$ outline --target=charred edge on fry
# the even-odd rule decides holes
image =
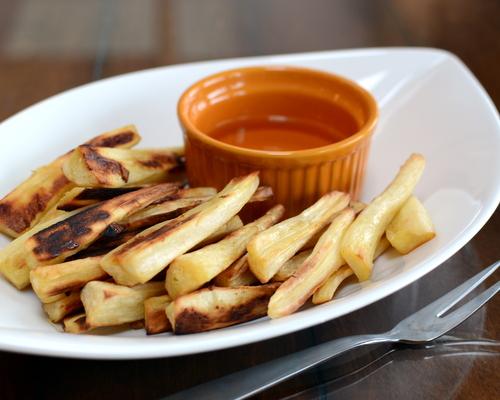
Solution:
[[[120,175],[124,182],[128,182],[129,172],[120,162],[101,156],[98,151],[96,151],[94,147],[90,145],[81,145],[82,153],[86,154],[85,160],[87,168],[91,171],[106,171],[107,174]],[[98,181],[104,184],[108,183],[105,176],[99,175]]]
[[[92,232],[92,224],[96,221],[109,218],[111,214],[104,212],[100,206],[94,206],[55,224],[39,232],[31,237],[37,244],[33,249],[33,251],[39,261],[48,261],[59,256],[64,251],[73,250],[77,248],[81,245],[77,239]]]
[[[194,308],[187,309],[181,312],[175,319],[175,328],[174,332],[177,334],[184,334],[200,332],[204,331],[208,329],[213,329],[215,323],[218,325],[229,325],[246,322],[260,317],[265,314],[270,295],[264,294],[244,304],[233,307],[228,315],[223,318],[214,319],[214,317],[211,313],[207,314],[199,312]],[[258,310],[262,310],[262,312],[255,312]],[[214,314],[217,313],[215,307]]]
[[[86,317],[87,316],[83,316],[73,321],[73,324],[79,327],[78,331],[83,332],[88,330],[93,327],[89,324],[87,324]],[[64,320],[63,322],[63,330],[64,328]]]
[[[179,162],[179,157],[172,153],[169,154],[152,154],[148,160],[137,161],[139,164],[145,167],[152,168],[158,168],[164,165],[169,164],[177,165]]]
[[[0,219],[8,228],[17,233],[21,233],[30,227],[31,221],[41,212],[45,211],[48,203],[52,200],[54,193],[61,191],[59,190],[71,182],[62,174],[59,178],[54,181],[51,188],[44,190],[41,189],[34,193],[30,200],[25,204],[23,203],[20,208],[17,203],[19,201],[5,201],[0,204]]]
[[[104,231],[100,233],[101,236],[110,237],[116,237],[124,231],[126,227],[117,223],[110,223],[112,224],[108,225]]]
[[[142,229],[136,230],[126,231],[115,237],[103,236],[99,238],[87,248],[67,258],[67,262],[68,261],[75,259],[85,258],[95,256],[101,255],[105,254],[109,252],[120,245],[128,241],[142,231]]]
[[[136,136],[135,132],[131,130],[132,131],[126,131],[119,134],[116,134],[109,137],[104,137],[93,139],[85,144],[100,147],[115,147],[122,146],[133,141]]]

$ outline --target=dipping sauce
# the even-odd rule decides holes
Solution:
[[[220,126],[208,134],[217,140],[231,145],[255,150],[274,151],[282,152],[308,149],[326,146],[344,139],[347,136],[341,132],[337,132],[322,124],[316,123],[312,123],[308,120],[287,119],[286,117],[275,116],[256,118],[250,118],[232,121]]]
[[[211,105],[219,115],[227,115],[209,129],[210,123],[206,123],[206,131],[207,135],[221,142],[243,148],[262,151],[281,152],[299,151],[327,146],[343,140],[356,133],[359,127],[354,117],[342,108],[324,100],[292,92],[261,93],[250,94],[240,97],[235,96],[229,101],[221,101]],[[203,119],[200,124],[205,125]]]

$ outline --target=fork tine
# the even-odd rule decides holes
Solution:
[[[465,304],[456,310],[445,316],[442,319],[448,324],[458,325],[467,318],[474,313],[480,308],[500,290],[500,281],[494,285],[489,288],[476,297]]]
[[[500,261],[498,261],[486,268],[479,273],[437,300],[427,306],[418,312],[418,314],[427,314],[431,313],[439,317],[444,314],[479,285],[497,269],[500,265]]]

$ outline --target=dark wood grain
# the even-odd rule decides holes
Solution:
[[[98,0],[83,2],[75,0],[0,0],[0,121],[45,98],[91,81],[141,69],[180,63],[225,58],[368,47],[399,46],[424,46],[441,48],[456,54],[471,69],[499,108],[500,98],[500,2],[492,0],[240,0],[128,0],[124,1]],[[271,340],[216,352],[166,359],[119,361],[74,360],[0,352],[1,397],[7,399],[154,399],[223,375],[341,336],[387,330],[400,320],[500,258],[500,213],[498,209],[485,227],[460,251],[441,266],[410,286],[370,306],[316,327]],[[500,297],[498,297],[451,334],[459,338],[472,338],[476,342],[439,348],[399,348],[380,346],[364,352],[353,352],[269,390],[255,398],[334,399],[500,399],[500,348],[494,344],[482,343],[483,339],[500,340]]]

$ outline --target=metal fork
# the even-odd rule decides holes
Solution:
[[[446,314],[449,310],[480,284],[500,266],[500,260],[442,297],[399,323],[389,332],[381,334],[360,335],[340,338],[240,371],[163,398],[160,400],[200,399],[235,400],[247,398],[296,375],[350,350],[364,345],[382,343],[393,343],[420,344],[434,340],[445,334],[465,320],[481,307],[500,290],[500,281],[482,293],[459,308]]]

